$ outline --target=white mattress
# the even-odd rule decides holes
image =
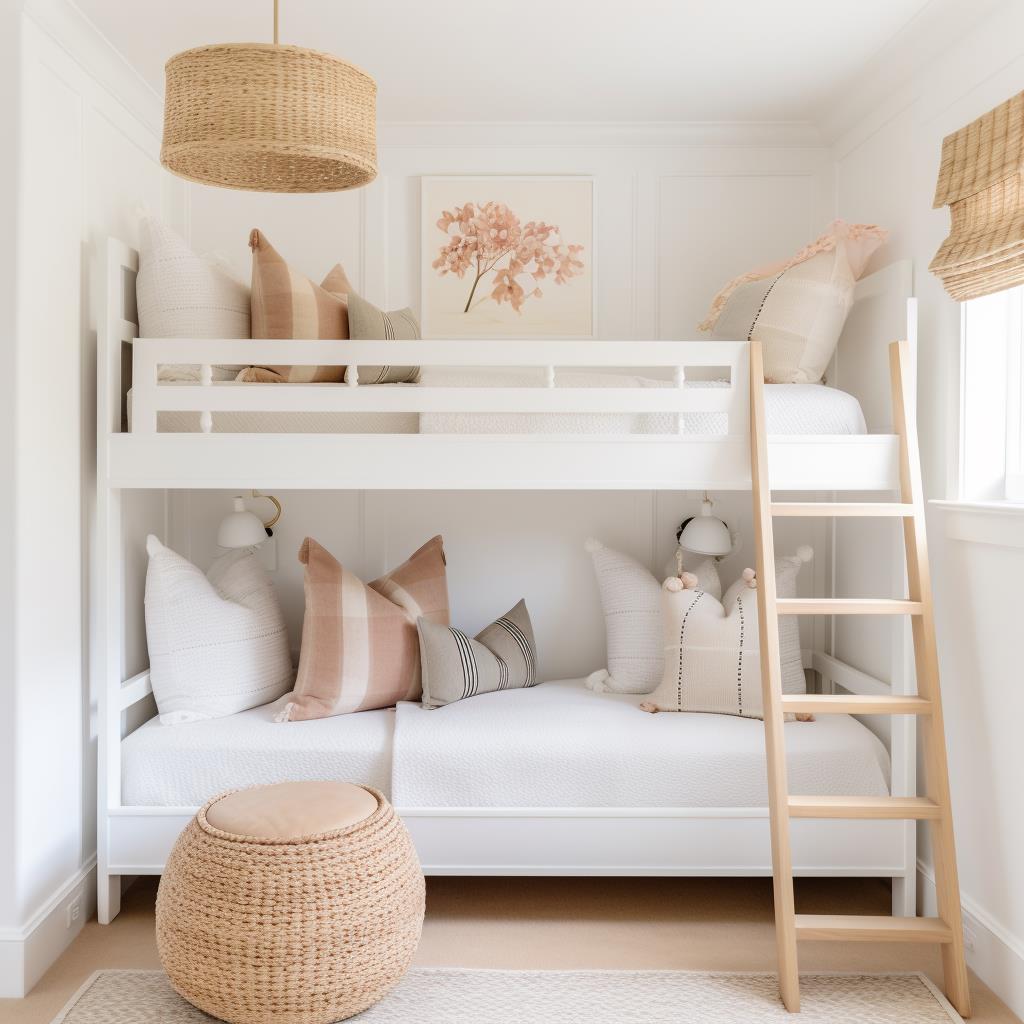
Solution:
[[[214,412],[213,431],[220,433],[412,433],[581,434],[677,434],[677,419],[673,414],[585,413],[484,413],[248,412]],[[858,400],[844,391],[818,384],[768,384],[765,388],[766,421],[770,434],[861,434],[867,431]],[[477,375],[447,371],[445,377],[425,374],[425,381],[438,385],[510,386],[521,383],[521,375],[488,369],[485,382]],[[561,375],[562,386],[667,386],[666,382],[596,373]],[[713,435],[725,433],[726,417],[720,413],[685,414],[683,434]],[[158,414],[158,432],[190,433],[199,431],[198,412],[162,412]],[[725,386],[715,382],[695,382],[694,386]],[[128,395],[128,421],[131,428],[131,391]],[[379,385],[383,387],[409,387],[414,385]],[[345,385],[320,385],[324,387],[349,387]]]
[[[765,413],[768,432],[772,434],[865,434],[867,430],[863,413],[857,398],[838,389],[821,384],[765,384]],[[684,433],[706,435],[726,433],[727,421],[723,413],[689,413],[684,416]],[[693,382],[692,387],[720,387],[725,385],[717,382]]]
[[[377,710],[307,722],[274,723],[273,715],[284,699],[228,717],[170,726],[162,725],[155,717],[122,741],[122,784],[125,805],[197,807],[219,792],[232,788],[290,780],[336,779],[367,784],[390,794],[392,748],[395,714],[393,710]]]
[[[433,711],[406,702],[397,706],[391,800],[399,807],[557,806],[562,807],[747,807],[767,804],[763,725],[760,721],[720,715],[664,713],[652,715],[639,710],[643,695],[597,694],[586,689],[583,680],[549,682],[534,688],[482,694]],[[785,726],[790,791],[796,794],[887,795],[890,763],[884,746],[868,729],[847,715],[822,715],[814,723],[792,722]]]

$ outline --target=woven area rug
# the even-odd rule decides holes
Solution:
[[[646,971],[565,971],[551,972],[416,968],[380,1003],[352,1020],[365,1024],[602,1024],[755,1024],[800,1020],[800,1024],[944,1024],[962,1020],[922,974],[864,974],[808,975],[801,978],[802,1012],[798,1019],[789,1015],[778,1000],[775,975],[765,974]],[[53,1023],[59,1024],[196,1024],[213,1020],[178,997],[161,971],[104,970],[94,973]]]

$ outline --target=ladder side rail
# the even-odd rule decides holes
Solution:
[[[797,942],[789,818],[779,640],[774,563],[774,543],[767,455],[767,438],[764,393],[763,351],[760,341],[751,341],[749,354],[750,404],[750,447],[756,558],[761,680],[765,737],[776,937],[780,994],[787,1009],[795,1013],[800,1007]]]
[[[954,1007],[965,1017],[970,1016],[970,995],[964,955],[962,919],[941,702],[931,585],[926,542],[925,515],[917,433],[914,359],[909,341],[898,341],[890,345],[890,365],[894,426],[899,438],[899,469],[901,501],[914,505],[914,515],[903,520],[909,599],[922,602],[922,614],[914,617],[911,627],[919,695],[931,701],[932,713],[923,717],[920,725],[924,754],[926,795],[945,810],[932,826],[938,915],[951,931],[951,940],[941,947],[946,993]]]

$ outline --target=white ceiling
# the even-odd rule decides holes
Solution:
[[[281,41],[331,51],[368,69],[378,80],[378,115],[381,121],[817,121],[893,39],[947,23],[947,31],[962,31],[985,5],[974,0],[584,0],[517,0],[510,4],[468,0],[281,0]],[[181,49],[212,42],[269,40],[273,0],[77,0],[80,7],[141,74],[161,92],[164,60]],[[960,9],[959,27],[949,8]]]

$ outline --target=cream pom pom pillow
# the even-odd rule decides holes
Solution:
[[[294,675],[284,620],[271,582],[251,548],[234,550],[215,560],[207,574],[151,535],[147,537],[148,563],[145,590],[145,614],[152,686],[161,722],[168,725],[226,716],[273,701],[290,690]]]
[[[764,345],[765,380],[774,383],[820,383],[833,354],[852,304],[855,283],[862,274],[872,253],[884,242],[889,232],[875,225],[849,224],[837,219],[822,236],[790,258],[753,270],[729,282],[714,299],[708,316],[698,329],[711,332],[714,339],[762,341]]]
[[[731,604],[725,606],[706,592],[696,589],[696,578],[689,574],[666,579],[661,590],[661,602],[665,666],[660,684],[640,708],[646,711],[704,712],[763,718],[757,600],[752,571],[748,570]]]

